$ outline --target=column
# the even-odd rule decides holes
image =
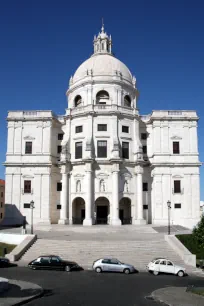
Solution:
[[[119,164],[115,164],[113,168],[112,175],[112,217],[111,224],[115,226],[121,225],[121,221],[119,218]]]
[[[83,222],[83,225],[87,226],[91,226],[92,224],[92,189],[92,165],[91,163],[87,163],[86,166],[86,181],[87,185],[86,194],[87,192],[85,207],[85,218]]]
[[[143,175],[142,177],[143,172],[143,168],[141,166],[137,166],[135,170],[135,171],[137,175],[137,221],[136,219],[134,223],[137,224],[146,224],[146,220],[144,220],[143,215]]]
[[[60,214],[60,218],[58,222],[58,224],[68,224],[68,176],[69,174],[67,172],[66,166],[62,166],[61,170],[62,176],[62,181],[61,179],[62,185],[62,190],[60,194],[60,201],[61,207]]]

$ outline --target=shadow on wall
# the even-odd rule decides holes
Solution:
[[[24,218],[20,211],[17,208],[14,204],[5,204],[5,208],[4,217],[0,224],[0,227],[7,227],[18,226],[22,226],[23,224]]]

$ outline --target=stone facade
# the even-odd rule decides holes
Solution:
[[[3,219],[4,217],[5,196],[5,181],[1,179],[0,180],[0,224]]]
[[[197,125],[198,117],[195,111],[153,111],[150,115],[144,116],[140,115],[137,107],[138,93],[136,85],[136,79],[130,72],[127,67],[112,55],[112,40],[104,31],[103,27],[98,36],[94,38],[94,54],[79,67],[69,82],[69,87],[67,91],[68,107],[64,116],[58,116],[49,111],[9,111],[8,116],[8,139],[6,161],[6,203],[15,205],[22,215],[30,221],[30,213],[29,204],[32,199],[35,203],[34,216],[34,223],[82,224],[87,225],[106,223],[113,225],[130,224],[167,224],[168,213],[167,200],[171,200],[171,223],[192,227],[199,221],[200,200],[199,161],[197,138]]]

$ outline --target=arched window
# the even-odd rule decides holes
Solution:
[[[96,96],[96,103],[99,104],[106,104],[106,103],[109,99],[109,95],[107,91],[103,90],[102,90],[98,92]]]
[[[74,100],[75,107],[81,106],[82,102],[82,97],[79,95],[77,95]]]
[[[131,100],[129,95],[126,95],[124,98],[124,106],[129,107],[131,107]]]

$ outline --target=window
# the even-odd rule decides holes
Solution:
[[[30,208],[30,203],[24,203],[24,208]]]
[[[102,158],[106,158],[107,156],[107,141],[98,141],[97,144],[97,157]]]
[[[145,144],[142,148],[143,150],[143,154],[147,154],[147,146]]]
[[[173,142],[173,154],[180,154],[180,151],[179,142]]]
[[[131,107],[131,101],[130,96],[126,95],[124,98],[124,106],[129,107]]]
[[[60,262],[60,261],[59,257],[53,256],[51,258],[51,262],[55,263]]]
[[[76,142],[75,145],[75,159],[81,159],[82,157],[82,142]]]
[[[81,133],[83,131],[83,127],[81,126],[76,126],[75,131],[75,133]]]
[[[1,209],[3,206],[3,202],[1,202]]]
[[[50,262],[50,257],[41,257],[40,263],[41,262],[43,264],[49,264]]]
[[[129,133],[129,127],[127,126],[122,126],[122,132],[125,133]]]
[[[110,259],[103,259],[102,262],[104,264],[109,264],[110,263]]]
[[[180,209],[181,208],[181,204],[179,203],[175,203],[174,206],[174,208]]]
[[[146,140],[147,138],[147,133],[141,133],[141,138],[142,140]]]
[[[148,209],[148,205],[146,204],[144,204],[143,207],[144,210]]]
[[[102,90],[98,92],[96,96],[96,104],[106,104],[106,103],[109,99],[109,95],[107,91],[103,90]]]
[[[59,204],[57,204],[57,209],[60,210],[61,209],[61,205]]]
[[[166,261],[160,261],[160,265],[166,265]]]
[[[62,146],[60,145],[58,146],[57,147],[57,153],[60,154],[62,150]]]
[[[143,191],[148,191],[148,183],[147,182],[143,182]]]
[[[77,95],[75,98],[74,102],[75,106],[76,107],[80,106],[82,103],[82,99],[80,95]]]
[[[122,158],[129,159],[129,143],[127,142],[122,142]]]
[[[1,192],[1,197],[3,197],[3,192]]]
[[[119,262],[117,259],[111,259],[110,262],[110,264],[117,264],[118,266]]]
[[[155,264],[159,264],[160,262],[158,259],[155,263]]]
[[[25,154],[32,154],[32,142],[25,142]]]
[[[98,124],[98,131],[107,131],[107,124]]]
[[[3,213],[1,213],[0,216],[1,220],[3,217]]]
[[[59,133],[61,134],[58,134],[58,140],[63,140],[64,133],[63,135],[63,133]]]
[[[57,182],[57,191],[62,191],[62,183],[61,182]]]
[[[25,180],[24,183],[24,193],[31,193],[31,181],[29,180]]]
[[[175,180],[174,183],[174,193],[180,193],[181,191],[181,184],[180,180]]]
[[[173,266],[173,263],[169,261],[167,261],[167,265],[169,266]]]

